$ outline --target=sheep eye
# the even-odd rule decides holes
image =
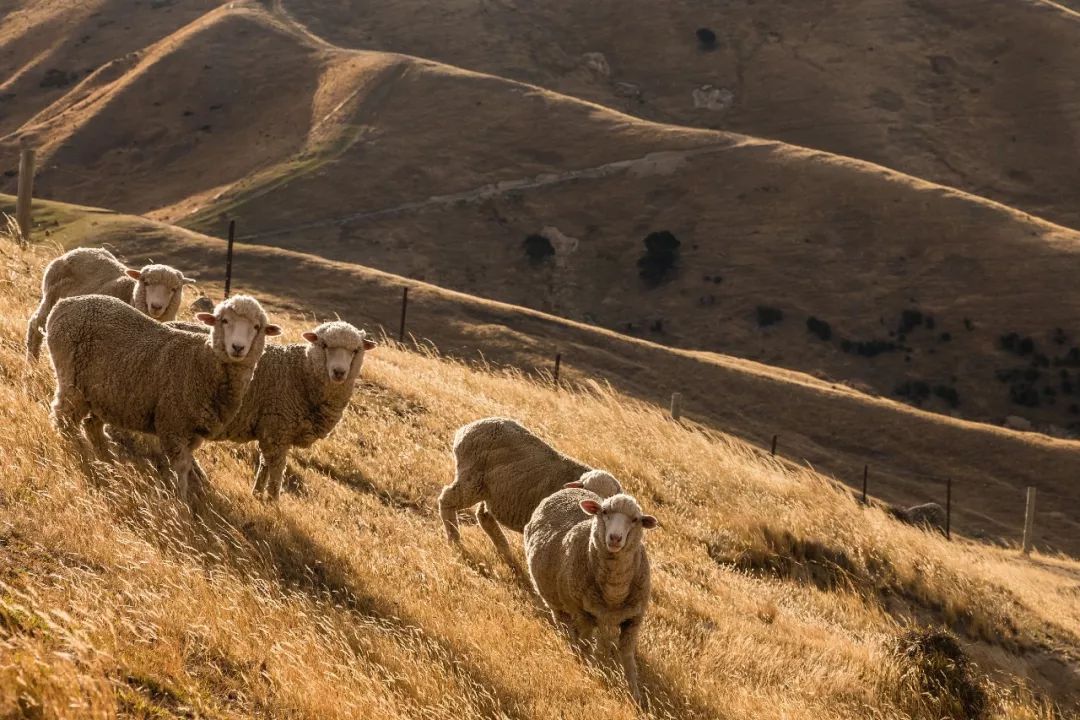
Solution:
[[[254,329],[257,333],[258,332],[261,330],[261,326],[260,325],[256,325]]]
[[[223,325],[227,325],[228,323],[228,319],[224,318],[221,319],[221,324]]]

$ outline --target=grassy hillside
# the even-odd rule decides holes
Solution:
[[[642,0],[572,0],[555,4],[446,2],[349,0],[316,3],[279,0],[275,4],[319,35],[343,47],[404,53],[534,84],[659,122],[736,131],[856,157],[999,201],[1077,228],[1078,163],[1073,139],[1080,126],[1080,84],[1072,70],[1080,60],[1080,15],[1055,2],[974,0],[944,4],[922,0],[872,0],[855,3],[792,3],[775,0],[744,0],[715,4],[675,0],[659,3]],[[705,86],[715,89],[711,104],[695,103],[694,93]],[[699,28],[713,32],[712,44],[697,39]]]
[[[963,707],[919,693],[931,667],[895,649],[902,629],[923,624],[951,627],[978,666],[973,673],[994,718],[1052,718],[1074,711],[1080,685],[1080,608],[1075,595],[1080,569],[1074,561],[955,541],[898,525],[877,509],[865,508],[816,473],[787,469],[730,437],[670,422],[662,411],[595,383],[558,390],[514,372],[473,368],[436,356],[384,346],[371,356],[353,403],[333,437],[293,457],[291,492],[275,507],[250,498],[251,450],[219,445],[202,452],[212,483],[195,515],[129,464],[85,474],[57,440],[47,418],[51,379],[47,364],[25,365],[20,342],[49,247],[19,250],[7,242],[0,247],[9,272],[0,287],[0,544],[0,715],[38,718],[287,716],[292,717],[635,717],[635,712],[602,667],[583,666],[555,635],[521,578],[501,565],[478,528],[465,528],[465,557],[446,546],[434,507],[435,494],[450,475],[449,437],[456,426],[479,415],[516,415],[563,450],[615,472],[665,525],[648,538],[656,592],[639,653],[652,716],[688,718],[964,717]],[[314,321],[274,310],[291,340]]]
[[[324,315],[340,312],[397,334],[402,287],[410,286],[409,332],[418,342],[472,363],[478,359],[535,373],[550,373],[555,352],[561,352],[563,378],[608,383],[625,394],[665,407],[673,391],[683,392],[685,413],[706,426],[731,433],[761,447],[768,447],[773,434],[779,435],[779,454],[798,465],[811,465],[857,487],[865,464],[870,464],[870,494],[897,503],[944,502],[946,477],[954,480],[953,530],[973,537],[1014,542],[1020,538],[1025,487],[1034,485],[1041,491],[1036,540],[1043,547],[1079,554],[1080,520],[1073,509],[1080,506],[1080,449],[1075,443],[945,418],[797,373],[712,353],[682,351],[532,311],[476,298],[361,267],[294,252],[244,243],[237,245],[233,288],[253,292],[291,311]],[[200,278],[201,291],[220,297],[226,247],[220,240],[145,219],[55,203],[37,203],[39,233],[66,246],[85,244],[112,246],[136,266],[151,260],[171,263]]]
[[[989,200],[849,158],[727,132],[654,123],[531,85],[408,56],[337,48],[318,37],[281,6],[237,3],[211,11],[150,45],[114,73],[69,93],[19,126],[40,143],[39,195],[140,213],[220,235],[228,218],[238,218],[242,235],[254,242],[372,267],[487,298],[526,306],[676,347],[729,354],[799,371],[946,414],[998,424],[1014,413],[1059,436],[1080,433],[1080,303],[1069,275],[1058,270],[1077,261],[1078,233]],[[644,243],[653,234],[679,242],[677,253],[650,257]],[[0,164],[15,167],[16,133],[0,140]],[[811,316],[830,328],[826,339],[807,330]]]

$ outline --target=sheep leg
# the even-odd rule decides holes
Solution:
[[[204,487],[208,484],[208,477],[198,461],[193,456],[192,463],[192,474],[200,485]]]
[[[267,494],[270,500],[277,500],[280,494],[286,468],[287,448],[279,448],[259,447],[263,458],[262,463],[267,466],[266,477]]]
[[[51,293],[46,293],[35,311],[29,319],[26,337],[26,352],[28,361],[32,361],[38,358],[43,337],[41,327],[52,308],[59,298]]]
[[[481,503],[478,507],[476,514],[477,519],[480,525],[490,538],[494,544],[499,553],[509,565],[514,566],[514,562],[509,545],[501,529],[500,525],[488,509],[486,503]]]
[[[634,618],[623,622],[620,626],[620,634],[618,644],[618,650],[621,663],[629,690],[635,701],[640,705],[642,701],[638,680],[635,653],[641,623],[639,619]]]
[[[83,419],[83,431],[100,459],[109,462],[115,462],[116,458],[113,448],[113,444],[104,432],[104,421],[92,414]]]
[[[461,546],[457,515],[458,511],[468,508],[480,502],[484,499],[482,492],[471,483],[463,482],[464,479],[459,472],[454,482],[443,488],[439,496],[439,508],[448,541],[453,545]]]
[[[260,452],[257,459],[256,466],[255,480],[252,492],[255,497],[261,497],[266,491],[267,482],[268,466],[263,457],[262,453]]]
[[[207,479],[205,473],[195,458],[194,453],[203,443],[205,439],[197,437],[188,444],[188,457],[190,458],[189,475],[189,482],[193,481],[194,488],[196,492],[200,493],[204,491],[206,486],[202,483]]]
[[[89,459],[90,455],[87,448],[85,436],[80,432],[80,423],[89,413],[89,405],[81,391],[58,380],[51,408],[51,418],[59,433],[74,444],[81,460],[85,462]]]
[[[189,445],[185,438],[170,436],[161,438],[161,444],[167,460],[167,469],[163,472],[162,479],[167,483],[171,481],[175,482],[177,494],[181,501],[187,503],[188,499],[188,483],[192,462],[192,457]]]

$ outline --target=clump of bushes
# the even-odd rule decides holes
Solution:
[[[783,321],[783,311],[777,308],[769,306],[759,305],[756,309],[757,324],[761,327],[766,327]]]
[[[902,312],[898,330],[899,334],[906,334],[923,323],[924,317],[921,311],[912,309],[906,309]]]
[[[916,404],[920,404],[930,396],[931,392],[931,388],[929,384],[924,381],[918,380],[909,380],[897,386],[895,390],[895,394]]]
[[[821,320],[814,316],[810,316],[806,322],[808,331],[823,341],[829,341],[832,335],[830,323]]]
[[[695,34],[701,48],[705,50],[711,50],[715,49],[717,42],[717,37],[714,31],[703,26],[702,28],[697,29]]]
[[[958,720],[980,720],[987,715],[988,697],[975,674],[975,668],[955,637],[946,631],[927,628],[916,628],[905,631],[895,639],[891,653],[892,665],[897,675],[899,693],[906,704],[915,705],[913,715]]]
[[[646,251],[638,260],[639,276],[651,287],[655,287],[662,283],[675,268],[681,243],[671,232],[664,230],[650,233],[644,240]]]
[[[959,406],[960,402],[959,395],[956,389],[953,387],[945,385],[938,385],[934,387],[934,394],[947,403],[950,407],[955,408]]]
[[[1018,333],[1012,332],[1000,337],[999,341],[1001,348],[1005,350],[1021,356],[1032,354],[1036,348],[1032,337],[1022,337]]]
[[[846,339],[841,341],[841,348],[845,353],[856,354],[866,357],[871,358],[886,352],[892,352],[901,349],[897,343],[890,341],[877,339],[873,339],[866,341],[855,341]]]
[[[531,234],[526,237],[524,241],[525,252],[531,263],[535,264],[539,264],[548,258],[554,256],[555,250],[552,244],[548,238],[538,234]]]

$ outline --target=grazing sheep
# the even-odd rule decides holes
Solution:
[[[315,441],[326,437],[338,423],[351,396],[364,361],[365,353],[376,347],[376,343],[368,339],[365,332],[345,322],[336,321],[322,324],[303,335],[307,345],[267,346],[237,412],[221,431],[208,439],[238,442],[258,441],[260,454],[253,492],[257,496],[266,493],[272,500],[279,496],[289,447],[310,447]],[[174,322],[169,326],[203,331],[190,323]],[[196,462],[195,471],[202,481],[206,476]]]
[[[515,420],[495,417],[477,420],[458,429],[454,437],[455,479],[440,492],[439,506],[448,541],[460,546],[457,512],[481,503],[476,512],[477,520],[507,562],[513,564],[509,546],[499,524],[521,533],[535,509],[545,497],[568,486],[585,487],[604,498],[623,491],[618,481],[606,472],[595,470],[559,452],[535,436]]]
[[[27,358],[33,360],[38,357],[42,340],[41,327],[55,304],[62,298],[90,294],[108,295],[122,300],[150,317],[163,322],[175,319],[182,299],[183,285],[196,282],[170,266],[154,264],[145,266],[139,270],[128,269],[107,250],[96,248],[76,248],[53,260],[47,267],[43,277],[41,302],[29,320],[26,338]]]
[[[650,564],[643,541],[644,530],[657,527],[656,517],[644,514],[634,497],[622,493],[604,500],[587,490],[570,489],[554,493],[540,503],[523,532],[529,572],[535,589],[548,607],[557,626],[567,634],[579,649],[588,641],[596,628],[619,629],[618,652],[629,689],[636,701],[641,702],[634,654],[638,637],[650,597]]]
[[[193,452],[208,437],[218,434],[238,409],[264,348],[265,336],[281,334],[279,326],[268,324],[265,312],[253,297],[235,296],[217,305],[213,314],[199,313],[198,320],[213,327],[209,335],[185,332],[157,322],[115,298],[98,294],[61,299],[49,314],[46,326],[46,339],[57,383],[51,414],[58,429],[84,449],[78,423],[101,455],[109,456],[103,425],[107,423],[122,429],[155,434],[170,464],[164,475],[174,477],[179,496],[186,501]]]
[[[946,524],[946,511],[939,503],[930,502],[905,508],[895,507],[890,507],[889,511],[894,517],[902,522],[919,527],[937,529],[943,532]]]

